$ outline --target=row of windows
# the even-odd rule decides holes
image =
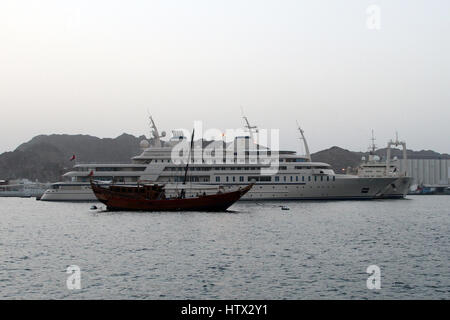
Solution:
[[[169,159],[163,160],[165,159],[148,159],[143,161],[143,163],[147,164],[152,163],[170,163],[173,162]],[[279,162],[306,162],[306,160],[304,159],[279,159]],[[239,162],[236,160],[245,160],[243,159],[234,159],[224,158],[220,160],[224,163],[235,163]],[[211,159],[202,159],[201,158],[201,163],[216,163],[216,160],[211,161]],[[326,169],[330,167],[320,166],[316,166],[311,168],[322,169]],[[190,163],[195,163],[199,162],[194,160],[200,160],[200,159],[191,159]],[[297,167],[300,168],[306,168],[311,169],[310,165],[309,167]],[[251,160],[258,160],[256,159],[249,159]]]
[[[140,162],[147,164],[154,163],[169,163],[173,162],[169,159],[166,160],[162,159],[153,159],[151,160],[145,160]],[[229,159],[222,159],[222,161],[218,163],[237,163],[237,159],[232,159],[232,161]],[[212,163],[216,164],[216,160],[210,161],[212,160],[207,159],[205,162],[205,159],[201,159],[201,164],[202,163],[206,163],[210,164]],[[200,161],[194,161],[200,159],[191,159],[190,163],[199,163]],[[256,158],[255,161],[251,161],[250,163],[252,163],[256,162]]]
[[[213,170],[217,171],[234,170],[238,171],[245,170],[259,170],[262,168],[260,167],[189,167],[190,172],[191,171],[208,171]],[[314,167],[308,166],[303,167],[299,166],[295,166],[295,169],[330,169],[329,167],[323,166],[312,166]],[[163,170],[168,171],[184,171],[186,167],[167,167]],[[279,166],[278,169],[281,170],[287,170],[287,166]]]
[[[189,170],[187,171],[209,171],[212,169],[208,167],[191,167],[187,169]],[[163,170],[166,171],[185,171],[185,167],[167,167]]]
[[[245,170],[260,170],[260,168],[256,167],[213,167],[215,168],[207,167],[190,167],[189,166],[188,171],[209,171],[213,169],[217,171],[226,170],[238,170],[236,171]],[[186,167],[167,167],[163,170],[166,171],[184,171]]]
[[[260,170],[260,168],[254,167],[213,167],[215,168],[207,167],[191,167],[187,169],[189,170],[187,171],[209,171],[213,169],[217,171],[226,170],[238,170],[236,171],[245,170]],[[166,171],[184,171],[186,167],[167,167],[163,170]]]
[[[145,167],[133,167],[129,168],[123,167],[98,167],[94,169],[99,172],[119,171],[144,171],[145,169]]]
[[[187,176],[186,179],[187,182],[199,182],[200,180],[200,178],[195,176]],[[184,181],[184,177],[179,176],[175,176],[177,177],[174,177],[174,182],[182,182]]]
[[[94,179],[98,181],[105,181],[124,182],[136,182],[138,181],[138,177],[137,176],[133,177],[114,177],[108,176],[110,177],[104,176],[95,176]],[[78,182],[89,182],[90,180],[90,178],[84,177],[78,177],[76,178],[74,180],[74,178],[71,180]]]
[[[311,182],[312,180],[317,181],[335,181],[335,176],[314,176],[314,180],[311,176],[292,176],[288,177],[283,175],[283,182],[299,182],[299,181],[303,182],[307,181]],[[256,181],[267,182],[272,182],[272,176],[248,176],[247,179],[248,182]],[[231,177],[227,176],[225,178],[225,182],[236,182],[236,176]],[[275,176],[274,179],[275,182],[280,182],[280,176]],[[216,182],[221,182],[221,177],[216,175]],[[244,176],[239,176],[239,182],[244,182]]]
[[[127,171],[143,171],[147,168],[144,166],[140,167],[94,167],[96,168],[80,167],[76,170],[82,172],[86,172],[94,170],[98,172],[108,172]]]
[[[296,158],[290,159],[292,158],[287,158],[285,161],[286,162],[305,162],[308,160],[306,159],[300,158]],[[284,159],[280,159],[280,162],[282,162],[283,160]]]

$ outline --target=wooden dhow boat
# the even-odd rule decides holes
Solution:
[[[224,211],[237,201],[251,189],[253,184],[248,185],[235,191],[225,192],[220,191],[216,194],[191,197],[185,197],[185,193],[182,191],[178,197],[166,198],[164,189],[164,185],[150,184],[131,186],[118,186],[112,185],[107,187],[101,186],[97,183],[93,182],[91,178],[91,187],[98,200],[106,205],[108,210],[115,211],[210,211]]]
[[[93,182],[91,173],[90,185],[93,191],[98,200],[106,205],[108,210],[158,211],[224,211],[246,194],[252,188],[253,183],[246,186],[230,192],[224,192],[220,190],[215,194],[208,195],[204,193],[200,196],[186,197],[186,184],[190,158],[194,139],[194,130],[192,131],[191,143],[184,177],[183,186],[179,194],[174,197],[167,198],[164,189],[164,185],[152,184],[146,184],[134,186],[117,186],[113,185],[105,187]]]

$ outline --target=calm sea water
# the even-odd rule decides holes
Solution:
[[[0,198],[0,298],[7,299],[289,299],[450,299],[450,196],[410,196],[405,200],[299,202],[286,202],[236,203],[228,213],[137,213],[127,212],[115,213],[90,210],[92,203],[53,203],[37,201],[33,199]],[[368,290],[366,284],[367,276],[366,270],[369,265],[378,265],[381,270],[381,290]],[[68,290],[66,284],[68,265],[78,265],[81,270],[81,290]],[[279,205],[289,206],[289,211],[280,210]]]

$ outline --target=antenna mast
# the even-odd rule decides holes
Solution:
[[[407,162],[407,155],[406,142],[398,140],[398,133],[396,130],[396,140],[394,141],[390,140],[388,143],[387,148],[386,171],[386,175],[390,174],[390,164],[391,158],[390,160],[391,150],[391,146],[395,146],[396,147],[401,145],[403,148],[403,160],[402,158],[403,166],[402,175],[406,176],[408,171]]]
[[[154,139],[154,146],[157,147],[161,147],[161,142],[160,138],[164,136],[160,136],[157,128],[153,119],[151,115],[149,115],[150,128],[152,129],[151,133]]]
[[[371,150],[374,155],[376,150],[375,140],[376,140],[374,136],[374,131],[372,128],[372,136],[370,140],[372,141]]]
[[[311,163],[311,157],[308,145],[306,139],[304,135],[304,131],[301,128],[297,120],[297,126],[300,133],[300,139],[303,140],[306,156],[306,157]]]
[[[188,155],[187,163],[185,169],[185,173],[183,182],[184,186],[186,183],[188,171],[190,159],[191,157],[191,152],[193,147],[194,139],[194,130],[196,129],[193,129],[191,139],[190,147]]]
[[[242,118],[243,118],[245,123],[244,127],[249,131],[250,135],[251,138],[253,143],[257,143],[254,138],[253,133],[253,131],[254,129],[257,134],[258,132],[257,126],[251,126],[248,119],[244,114],[243,108],[241,107]]]

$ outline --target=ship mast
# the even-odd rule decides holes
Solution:
[[[253,133],[253,131],[254,129],[257,134],[258,132],[257,126],[251,126],[248,119],[244,114],[242,107],[241,106],[242,118],[243,118],[245,123],[244,127],[248,130],[253,143],[257,143],[254,138]]]
[[[297,125],[300,135],[300,139],[303,140],[306,156],[310,163],[312,161],[308,145],[306,139],[304,135],[304,132],[301,128],[297,120]]]
[[[149,115],[150,127],[152,129],[151,133],[154,139],[154,143],[153,141],[155,147],[161,147],[162,145],[160,138],[165,136],[165,134],[164,130],[162,135],[160,135],[153,119],[152,116]]]
[[[407,155],[406,142],[398,140],[398,134],[396,131],[396,140],[394,141],[390,140],[387,145],[387,149],[386,170],[386,174],[387,176],[390,172],[390,166],[391,146],[395,146],[396,147],[401,145],[403,149],[403,160],[402,158],[403,165],[402,175],[406,176],[408,171],[407,164]]]
[[[374,131],[372,128],[372,136],[370,140],[372,141],[371,150],[374,155],[376,150],[375,140],[376,140],[374,136]]]
[[[191,139],[190,147],[188,155],[187,163],[185,169],[185,173],[184,177],[183,184],[186,184],[187,177],[189,165],[190,160],[191,156],[191,152],[193,148],[194,138],[194,133],[195,129],[193,129]]]

